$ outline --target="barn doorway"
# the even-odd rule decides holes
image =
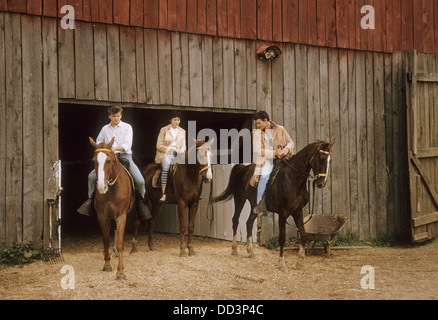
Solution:
[[[62,185],[64,189],[62,201],[62,207],[63,233],[67,235],[83,235],[100,233],[98,222],[94,212],[90,218],[77,214],[76,210],[87,198],[87,176],[93,168],[92,159],[92,148],[87,140],[90,135],[94,140],[103,126],[109,123],[107,115],[107,106],[82,105],[65,103],[59,105],[59,151],[62,164]],[[141,170],[146,164],[154,161],[156,141],[160,128],[168,124],[168,115],[174,110],[137,108],[133,107],[124,107],[122,120],[132,125],[134,130],[133,148],[135,161]],[[188,121],[196,121],[196,132],[206,128],[213,129],[219,137],[219,129],[235,129],[240,130],[244,128],[251,129],[252,125],[251,113],[233,113],[202,111],[181,110],[182,116],[181,127],[187,131]]]

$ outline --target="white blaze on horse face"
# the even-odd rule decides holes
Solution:
[[[211,154],[209,150],[208,149],[206,154],[208,163],[207,178],[210,182],[211,181],[213,177],[212,178],[211,162]]]
[[[105,182],[105,178],[104,167],[107,157],[106,153],[100,152],[97,155],[98,167],[97,178],[98,176],[97,187],[97,188],[100,194],[104,194],[108,191],[108,186]]]

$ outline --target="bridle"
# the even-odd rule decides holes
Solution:
[[[198,174],[201,175],[203,174],[201,173],[211,168],[211,165],[208,165],[204,167],[199,170]],[[203,149],[201,148],[206,148],[206,146],[202,145],[202,146],[195,148],[198,150]],[[207,151],[209,150],[207,147]]]
[[[296,172],[308,180],[312,181],[316,181],[318,178],[323,177],[328,177],[328,173],[317,173],[314,177],[309,171],[309,174],[307,174],[294,167],[283,157],[282,156],[282,161],[288,166]],[[321,142],[318,148],[308,163],[312,163],[314,158],[318,153],[319,152],[330,156],[331,155],[331,151],[329,151],[321,150],[322,143]],[[317,165],[316,171],[318,171],[318,167],[319,161]]]
[[[120,167],[117,175],[111,182],[108,178],[106,182],[108,186],[113,186],[115,184],[121,173],[122,168],[121,170]],[[102,152],[107,153],[112,153],[113,151],[109,149],[103,148],[99,148],[95,150],[95,153]]]
[[[317,173],[315,176],[312,176],[309,171],[309,175],[299,170],[294,167],[287,161],[283,158],[281,158],[285,164],[286,164],[292,169],[302,176],[307,180],[312,181],[312,189],[313,187],[312,196],[312,206],[310,211],[310,215],[309,219],[305,222],[303,222],[303,225],[307,223],[312,219],[313,215],[314,208],[315,194],[315,187],[317,180],[321,177],[328,177],[328,173]],[[309,162],[310,163],[314,162],[313,161],[313,160],[318,153],[319,152],[325,154],[329,156],[331,155],[331,151],[320,150],[323,143],[320,143],[317,150],[316,151]],[[316,171],[320,171],[318,170],[319,162],[317,162],[317,166]]]

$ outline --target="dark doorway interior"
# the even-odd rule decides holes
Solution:
[[[59,149],[62,162],[62,185],[64,189],[62,200],[63,233],[68,235],[93,234],[100,232],[95,213],[90,217],[82,216],[75,211],[87,198],[87,177],[93,166],[91,160],[94,151],[88,141],[90,135],[94,140],[103,126],[109,123],[107,115],[107,106],[99,106],[68,104],[59,104]],[[163,110],[126,107],[123,112],[123,121],[132,125],[134,132],[133,147],[134,159],[141,170],[146,164],[154,161],[156,141],[160,128],[168,124],[171,110]],[[182,111],[181,127],[187,131],[188,120],[196,121],[196,132],[206,128],[213,129],[219,138],[219,129],[234,129],[251,128],[251,115],[245,114],[191,111]]]

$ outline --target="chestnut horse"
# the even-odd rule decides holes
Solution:
[[[118,266],[116,275],[117,279],[124,280],[125,278],[123,259],[124,243],[123,241],[127,215],[133,208],[135,195],[129,175],[120,162],[115,154],[111,149],[114,142],[114,137],[108,144],[103,142],[98,144],[91,138],[89,138],[91,144],[95,149],[93,160],[97,177],[97,190],[94,201],[94,205],[102,232],[104,249],[104,264],[103,271],[112,271],[109,252],[110,242],[110,235],[112,220],[116,221],[115,246],[118,252]]]
[[[186,247],[189,255],[196,255],[192,244],[193,238],[195,219],[198,207],[199,200],[202,190],[202,183],[203,181],[208,183],[212,181],[211,159],[212,155],[210,149],[213,140],[208,142],[195,140],[197,153],[196,159],[196,163],[190,165],[188,162],[190,152],[195,152],[194,146],[185,152],[185,164],[178,164],[171,182],[167,187],[166,198],[168,203],[177,205],[180,228],[180,257],[187,256]],[[163,203],[158,202],[162,195],[162,188],[153,188],[153,178],[156,172],[161,168],[160,164],[153,163],[146,166],[143,174],[147,191],[147,196],[152,202],[151,218],[148,222],[148,245],[150,250],[154,250],[153,243],[153,232],[156,221],[162,209]],[[134,251],[137,240],[138,230],[140,222],[136,220],[134,231],[134,238],[132,242]],[[185,243],[186,223],[185,214],[188,207],[189,211],[188,232],[188,239]]]
[[[334,138],[330,143],[318,141],[308,145],[289,160],[285,160],[273,182],[267,187],[266,202],[269,211],[278,213],[279,217],[280,270],[287,271],[287,267],[284,261],[283,253],[286,237],[285,227],[287,218],[292,215],[301,237],[298,257],[297,268],[302,268],[305,251],[306,236],[303,219],[303,209],[309,201],[309,193],[307,189],[307,181],[310,176],[310,169],[315,173],[314,181],[319,188],[323,188],[327,180],[330,161],[331,150],[334,143]],[[247,199],[251,206],[251,213],[246,223],[247,229],[247,249],[250,257],[254,257],[251,238],[254,221],[258,215],[252,212],[256,204],[257,186],[251,186],[250,181],[255,169],[255,164],[247,165],[237,164],[232,169],[228,186],[222,194],[212,199],[212,202],[227,201],[234,197],[234,205],[235,211],[232,219],[233,233],[232,254],[237,255],[237,230],[240,214]]]

